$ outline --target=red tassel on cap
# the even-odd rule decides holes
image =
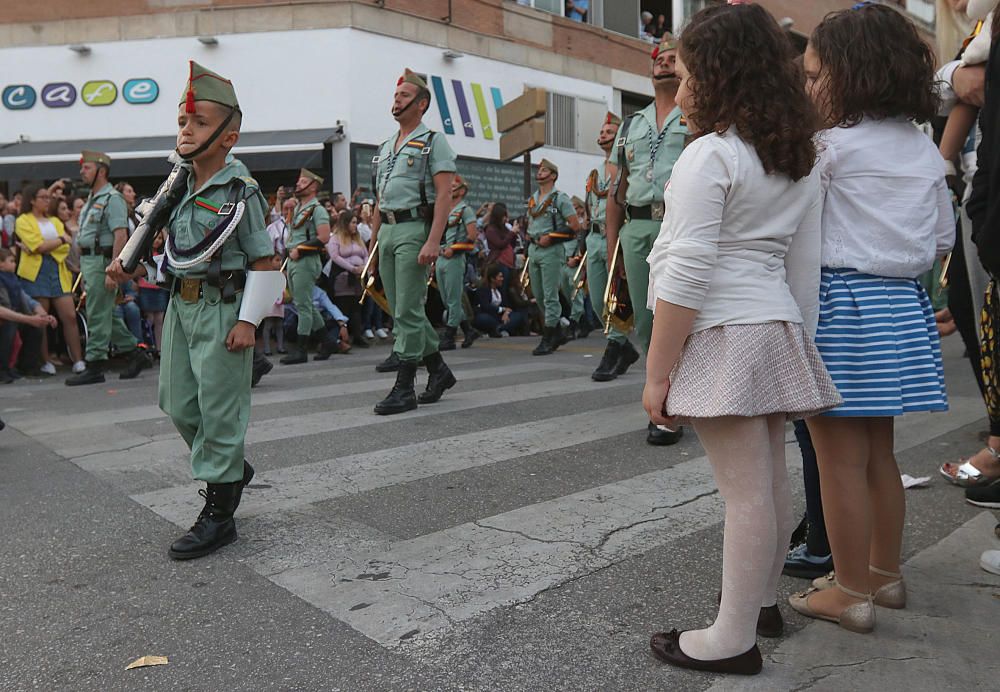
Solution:
[[[651,56],[651,59],[655,61],[658,56],[659,52],[659,46],[658,46],[653,49]]]
[[[404,81],[404,77],[402,76],[401,75],[397,81],[397,86],[400,86]]]
[[[189,88],[187,92],[185,104],[185,112],[191,114],[196,113],[195,104],[195,97],[194,93],[193,88]]]

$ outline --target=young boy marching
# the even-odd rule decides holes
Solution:
[[[238,539],[233,515],[254,472],[244,458],[244,442],[250,411],[251,372],[256,328],[284,287],[284,277],[271,266],[272,244],[266,229],[267,203],[245,165],[229,155],[238,140],[242,116],[232,82],[191,61],[189,79],[178,108],[177,152],[188,172],[186,193],[170,213],[166,248],[168,283],[171,294],[163,331],[159,383],[159,406],[169,415],[190,449],[193,478],[207,482],[204,506],[192,528],[170,546],[169,555],[176,560],[202,557]],[[117,260],[108,273],[124,272]]]

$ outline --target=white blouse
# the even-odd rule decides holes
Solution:
[[[852,269],[874,275],[897,278],[914,278],[931,268],[935,260],[950,251],[954,244],[956,224],[950,193],[945,182],[945,164],[932,141],[904,118],[864,121],[852,127],[827,129],[821,135],[821,177],[825,198],[822,215],[822,266],[836,269]]]
[[[648,259],[650,266],[649,307],[654,310],[656,298],[698,311],[692,332],[729,324],[749,324],[777,321],[803,323],[811,334],[817,326],[820,271],[820,184],[818,170],[796,182],[782,174],[767,174],[754,148],[744,142],[732,127],[725,135],[709,134],[690,143],[678,160],[664,194],[666,216]]]

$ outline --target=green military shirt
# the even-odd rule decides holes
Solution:
[[[534,206],[529,204],[529,224],[527,229],[528,235],[537,240],[542,235],[554,232],[572,232],[568,225],[568,219],[577,215],[569,195],[554,189],[543,199],[539,195],[539,191],[535,192],[530,199],[534,201]],[[550,198],[552,201],[542,213],[542,208]]]
[[[591,223],[600,225],[603,228],[606,222],[607,193],[610,187],[611,179],[607,172],[607,166],[603,163],[597,170],[596,190],[588,190],[586,201],[590,215]],[[598,191],[604,196],[598,196]]]
[[[469,224],[474,224],[476,220],[475,214],[465,201],[461,201],[452,209],[448,218],[446,229],[442,237],[442,247],[450,246],[457,243],[461,244],[470,242],[468,236],[467,228]]]
[[[95,248],[99,246],[110,251],[113,245],[113,231],[120,228],[128,229],[127,206],[123,196],[108,182],[103,188],[90,193],[80,215],[80,229],[78,237],[78,245],[83,248]]]
[[[223,168],[199,189],[194,189],[195,182],[193,172],[188,179],[188,192],[172,212],[169,221],[169,229],[177,247],[183,249],[192,247],[214,229],[224,219],[217,210],[230,200],[231,183],[237,179],[246,184],[241,197],[245,202],[245,211],[236,229],[223,245],[221,257],[222,271],[243,270],[258,259],[271,256],[275,251],[266,228],[267,203],[245,165],[238,160],[230,156]],[[208,261],[187,269],[180,269],[170,266],[167,270],[173,275],[203,278],[207,275],[208,265]]]
[[[380,211],[399,211],[417,208],[421,203],[419,183],[422,166],[422,151],[427,145],[430,130],[421,122],[396,152],[395,147],[399,132],[380,146],[376,167],[375,184]],[[437,132],[433,139],[430,152],[427,157],[424,174],[426,199],[432,204],[436,198],[433,177],[440,172],[456,172],[456,156],[444,136]]]
[[[317,227],[330,224],[329,214],[325,208],[315,197],[306,204],[297,204],[293,213],[288,247],[292,248],[298,245],[317,238]]]
[[[663,130],[657,132],[656,121],[656,107],[654,102],[633,116],[624,143],[620,137],[616,143],[615,160],[620,166],[623,161],[628,175],[628,186],[626,201],[630,206],[646,206],[662,200],[664,189],[671,176],[673,166],[683,150],[688,134],[688,130],[679,107],[675,107],[664,121]],[[653,174],[650,181],[649,174],[651,166],[651,148],[656,149],[656,156],[652,166]]]

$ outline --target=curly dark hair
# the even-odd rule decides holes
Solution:
[[[809,44],[821,63],[822,74],[827,77],[820,98],[832,126],[851,127],[866,117],[877,119],[904,117],[925,123],[937,114],[938,96],[935,86],[935,57],[930,47],[921,38],[912,22],[899,11],[887,6],[872,4],[828,14],[813,32]]]
[[[814,107],[805,91],[801,72],[794,62],[795,52],[790,41],[770,14],[758,5],[711,6],[696,13],[680,37],[679,54],[691,77],[686,85],[693,95],[688,124],[698,127],[698,136],[710,132],[723,133],[734,126],[740,137],[754,147],[767,173],[779,172],[796,181],[808,175],[814,166],[817,154],[813,137],[818,127],[818,118]]]

